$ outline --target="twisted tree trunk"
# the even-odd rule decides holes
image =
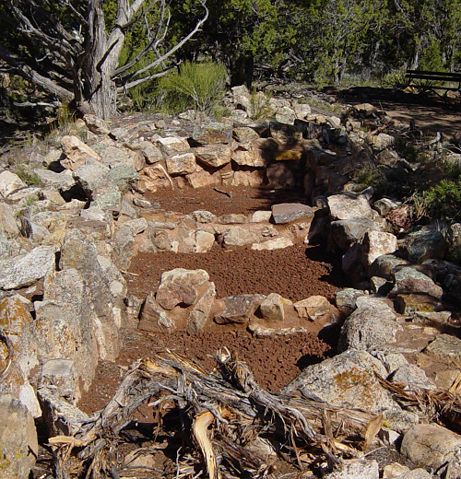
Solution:
[[[109,32],[103,9],[104,0],[3,0],[5,4],[0,4],[0,13],[10,14],[17,31],[12,32],[13,39],[8,46],[0,45],[0,59],[9,66],[9,72],[22,76],[45,91],[85,112],[91,112],[102,118],[110,118],[117,113],[117,94],[164,75],[174,66],[174,54],[201,29],[209,14],[205,0],[199,0],[204,10],[204,16],[198,20],[194,28],[174,45],[161,48],[168,31],[170,16],[167,0],[118,0],[114,25]],[[131,27],[140,22],[146,23],[146,47],[132,59],[122,66],[119,62],[127,33]],[[154,27],[148,24],[148,13],[154,9],[158,10],[158,24]],[[151,53],[155,58],[146,64],[145,59]]]

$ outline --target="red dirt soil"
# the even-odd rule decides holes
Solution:
[[[339,286],[345,283],[342,275],[327,261],[331,258],[321,254],[318,248],[301,245],[273,251],[255,251],[244,248],[230,250],[216,247],[206,254],[179,254],[170,252],[154,253],[143,253],[133,259],[127,278],[129,292],[143,299],[153,290],[157,290],[162,272],[176,268],[195,269],[203,269],[209,273],[211,281],[215,282],[218,298],[240,294],[269,294],[275,292],[293,301],[299,301],[313,295],[322,295],[331,300]]]
[[[236,213],[245,214],[260,210],[270,210],[273,204],[285,202],[305,202],[305,196],[302,191],[294,190],[287,191],[283,190],[273,190],[265,188],[237,187],[221,186],[217,190],[209,188],[203,188],[193,189],[189,187],[179,190],[162,189],[154,193],[147,193],[146,198],[153,202],[159,203],[162,210],[186,214],[189,214],[197,210],[206,210],[218,215],[231,214]]]
[[[116,390],[127,367],[137,360],[143,358],[154,357],[169,350],[190,360],[210,373],[216,366],[214,356],[218,350],[226,347],[249,365],[259,385],[275,393],[296,378],[300,371],[309,364],[320,362],[330,347],[310,333],[256,339],[244,330],[221,330],[217,329],[192,336],[184,332],[158,334],[126,329],[123,333],[125,343],[117,363],[100,362],[91,390],[81,398],[79,406],[85,412],[92,413],[104,407]]]
[[[168,349],[196,363],[207,371],[212,371],[216,365],[213,358],[219,349],[226,347],[248,363],[259,384],[270,391],[277,391],[296,378],[302,368],[323,358],[330,347],[311,333],[268,337],[257,339],[244,329],[225,326],[215,326],[199,335],[190,335],[186,332],[166,333],[152,333],[136,330],[124,330],[121,335],[124,341],[117,363],[101,362],[91,389],[82,399],[79,406],[88,413],[101,409],[113,395],[127,367],[139,359],[164,354]],[[320,248],[298,245],[286,249],[271,251],[253,251],[247,248],[224,249],[217,246],[206,254],[177,254],[169,252],[140,254],[132,260],[129,272],[125,275],[130,293],[142,299],[158,287],[161,273],[175,268],[204,269],[209,273],[211,281],[215,282],[218,298],[240,294],[267,294],[276,292],[293,301],[301,300],[313,295],[322,295],[332,300],[338,287],[345,283],[344,279]],[[302,195],[296,192],[287,192],[250,188],[234,188],[226,187],[222,189],[232,194],[230,198],[209,188],[200,189],[166,190],[149,196],[150,200],[159,202],[162,209],[186,214],[199,209],[211,211],[216,214],[247,213],[261,209],[269,210],[272,204],[289,201],[302,201]]]

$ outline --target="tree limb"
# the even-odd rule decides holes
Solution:
[[[18,58],[13,55],[7,50],[4,47],[0,46],[0,58],[12,67],[15,73],[30,81],[48,92],[57,96],[62,100],[68,102],[75,98],[72,92],[60,86],[55,82],[39,73],[26,63],[25,61]]]
[[[197,23],[193,30],[179,42],[167,52],[146,66],[135,72],[131,77],[136,77],[141,75],[152,69],[157,67],[163,62],[171,56],[189,41],[201,28],[208,18],[209,14],[209,11],[206,5],[206,0],[201,0],[201,4],[205,10],[205,14]],[[126,87],[128,89],[139,84],[134,81],[127,84]],[[152,78],[150,75],[145,81]]]
[[[156,51],[158,44],[163,41],[166,35],[170,21],[171,17],[169,13],[166,23],[162,37],[158,38],[161,28],[164,22],[165,11],[166,9],[165,0],[161,0],[161,17],[159,21],[159,25],[157,29],[156,34],[151,36],[151,38],[145,48],[140,51],[131,61],[119,68],[114,72],[114,78],[119,76],[133,67],[140,61],[141,61],[150,50]],[[149,27],[147,20],[146,21],[146,27]]]
[[[163,77],[173,69],[177,67],[176,63],[165,70],[148,76],[137,80],[135,80],[124,85],[117,90],[120,92],[125,92],[130,89],[140,85],[148,81],[159,78]]]

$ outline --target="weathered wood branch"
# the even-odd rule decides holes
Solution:
[[[165,15],[166,7],[165,0],[161,0],[161,7],[160,19],[158,23],[156,34],[151,36],[149,41],[145,47],[128,63],[118,68],[114,73],[113,78],[116,78],[132,68],[137,64],[151,51],[157,52],[155,51],[161,41],[163,41],[166,36],[171,17],[169,12],[167,21],[165,23]],[[149,29],[149,25],[145,13],[144,17],[147,29]],[[161,38],[158,37],[159,33],[163,27],[163,33]]]
[[[192,364],[171,353],[164,359],[138,361],[129,371],[111,401],[72,437],[58,437],[49,439],[56,449],[58,477],[71,478],[71,470],[79,460],[82,477],[94,478],[115,477],[123,468],[123,460],[117,463],[112,453],[124,441],[129,441],[126,430],[133,414],[140,405],[148,403],[160,421],[158,428],[163,430],[162,435],[183,436],[183,446],[178,449],[178,471],[187,460],[206,470],[211,478],[227,477],[234,473],[263,477],[271,469],[267,454],[253,452],[249,454],[245,451],[255,440],[277,445],[270,455],[300,468],[327,460],[331,464],[341,460],[343,450],[348,456],[358,455],[371,429],[374,437],[381,423],[376,426],[376,416],[357,410],[345,410],[309,398],[269,393],[258,386],[246,364],[240,362],[226,351],[218,355],[219,371],[208,374]],[[169,426],[174,428],[169,433],[162,427],[164,415],[183,415],[185,420]]]
[[[206,21],[208,19],[209,13],[205,0],[201,0],[201,4],[205,11],[204,15],[196,24],[192,31],[178,42],[177,44],[165,53],[144,67],[136,71],[132,76],[134,78],[138,77],[155,68],[156,68],[169,58],[181,48],[193,37],[200,31],[203,25]],[[126,84],[126,89],[129,89],[138,84],[134,81]]]
[[[74,97],[72,92],[62,87],[55,82],[39,73],[30,66],[23,60],[15,56],[2,46],[0,46],[0,58],[9,64],[13,68],[15,73],[30,81],[44,90],[56,96],[64,101],[70,102]]]

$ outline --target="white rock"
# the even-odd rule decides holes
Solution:
[[[341,471],[331,473],[326,476],[325,475],[325,479],[379,479],[379,467],[377,461],[370,461],[362,459],[363,460],[355,460],[344,464]]]
[[[397,242],[397,238],[394,234],[378,231],[370,231],[365,234],[363,241],[364,255],[364,260],[367,266],[369,266],[380,256],[393,253],[398,249]]]
[[[272,215],[272,211],[268,211],[258,210],[253,213],[250,221],[253,223],[260,223],[269,222],[270,219]]]
[[[452,459],[455,455],[461,451],[461,436],[441,426],[434,424],[419,424],[414,426],[406,432],[401,445],[401,453],[412,461],[416,466],[436,469]]]
[[[290,239],[285,237],[280,237],[265,241],[261,243],[253,243],[250,248],[257,251],[282,249],[293,246],[294,242]]]
[[[9,259],[0,262],[0,270],[2,273],[0,277],[0,289],[8,290],[21,288],[32,284],[42,278],[53,269],[55,261],[55,248],[50,246],[38,246],[30,252],[22,256]]]
[[[3,197],[7,197],[11,194],[21,189],[26,187],[26,184],[15,174],[9,171],[4,170],[0,175],[0,193]]]
[[[159,138],[157,141],[166,154],[174,154],[188,151],[190,148],[189,144],[186,139],[179,137],[167,137],[163,138]]]
[[[333,220],[345,220],[353,218],[373,218],[373,211],[367,199],[363,196],[354,197],[354,196],[343,194],[329,196],[327,199],[328,205],[330,209],[330,215]]]
[[[99,154],[75,136],[64,136],[61,140],[61,144],[63,151],[67,158],[61,161],[62,165],[66,168],[72,170],[72,171],[83,163],[84,163],[86,159],[91,158],[98,161],[101,159]]]

